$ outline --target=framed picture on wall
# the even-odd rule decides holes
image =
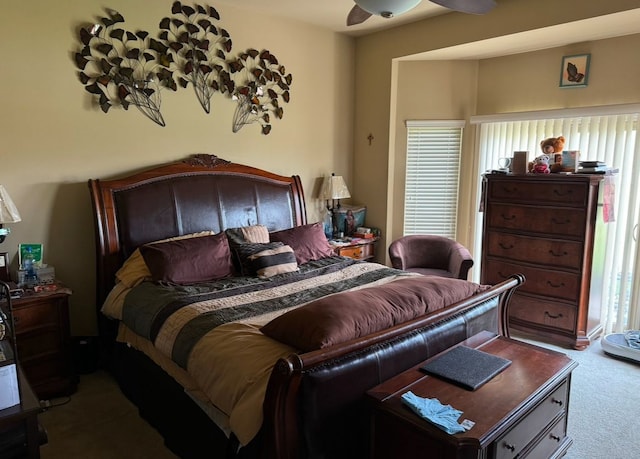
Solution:
[[[588,83],[589,74],[590,54],[579,54],[577,55],[566,56],[562,57],[560,84],[560,87],[586,87]]]

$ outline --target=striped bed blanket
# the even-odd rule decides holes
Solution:
[[[123,301],[122,322],[134,333],[152,343],[155,349],[186,371],[213,406],[227,416],[229,428],[243,444],[247,444],[258,432],[262,423],[262,407],[267,384],[272,368],[279,358],[285,357],[299,350],[263,335],[259,329],[274,318],[317,299],[341,292],[381,285],[402,278],[415,275],[374,263],[361,262],[341,257],[330,257],[301,265],[299,272],[278,275],[265,280],[254,277],[232,277],[209,283],[186,286],[165,285],[146,281],[130,290]]]

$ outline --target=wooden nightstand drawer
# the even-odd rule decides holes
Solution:
[[[373,258],[375,255],[375,243],[378,239],[372,239],[370,240],[359,240],[360,242],[355,242],[345,245],[335,245],[334,250],[337,255],[343,256],[359,260],[365,260]]]
[[[14,320],[17,336],[26,333],[32,330],[49,326],[58,327],[58,304],[54,301],[43,303],[33,303],[27,306],[14,310]]]

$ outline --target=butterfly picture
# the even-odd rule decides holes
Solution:
[[[590,54],[580,54],[582,55],[565,56],[562,60],[561,70],[560,87],[586,87],[587,85],[590,58]]]

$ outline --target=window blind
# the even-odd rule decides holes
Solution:
[[[407,148],[405,186],[404,235],[419,234],[434,234],[455,239],[458,205],[458,191],[462,134],[464,122],[459,120],[429,121],[410,120],[406,122],[407,128]]]

